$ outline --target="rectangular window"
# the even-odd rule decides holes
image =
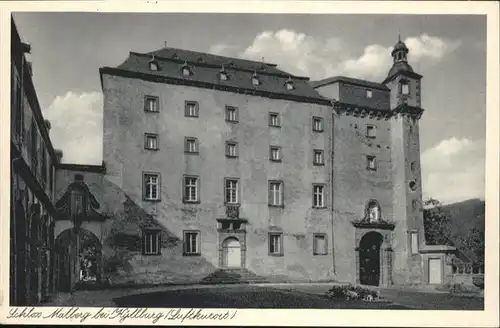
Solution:
[[[150,112],[159,112],[159,104],[158,97],[149,96],[145,96],[144,109],[145,111]]]
[[[186,137],[185,140],[185,152],[188,153],[192,153],[197,154],[198,152],[198,141],[196,138],[190,137]]]
[[[146,200],[155,201],[160,199],[160,178],[159,174],[155,173],[144,173],[143,176],[144,182],[143,180],[144,188],[144,199]]]
[[[280,118],[278,113],[270,113],[269,116],[269,126],[274,127],[280,127]]]
[[[367,169],[372,171],[376,171],[377,168],[376,163],[376,157],[374,156],[367,156]]]
[[[157,150],[159,149],[158,140],[158,136],[159,135],[146,133],[145,136],[145,149],[152,150]]]
[[[270,160],[276,162],[280,162],[282,158],[281,157],[281,148],[278,146],[270,146]]]
[[[411,253],[413,254],[417,254],[419,253],[418,246],[418,233],[416,232],[411,232]]]
[[[313,235],[314,240],[313,243],[313,254],[316,255],[324,255],[328,254],[327,237],[327,235],[322,233],[318,233]]]
[[[194,101],[186,101],[185,104],[185,116],[188,117],[198,117],[199,115],[199,107],[198,102]]]
[[[366,137],[369,138],[375,138],[376,136],[376,127],[372,125],[367,125],[366,128]]]
[[[184,234],[183,246],[184,250],[184,254],[185,256],[194,255],[199,255],[201,254],[200,249],[200,232],[198,231],[184,231],[183,236]]]
[[[225,202],[229,204],[238,204],[239,202],[239,191],[238,186],[239,182],[238,179],[225,179]]]
[[[269,205],[272,206],[283,206],[283,182],[281,181],[270,181],[269,186]]]
[[[226,106],[226,121],[231,122],[238,122],[238,111],[237,107],[230,106]]]
[[[323,150],[314,150],[314,155],[313,164],[316,165],[324,165],[324,161]]]
[[[318,185],[313,185],[313,207],[316,208],[324,208],[325,206],[325,200],[324,189],[324,185]]]
[[[281,233],[276,233],[272,232],[274,233],[269,233],[269,253],[270,255],[281,256],[283,255],[283,249],[282,240],[283,234]]]
[[[238,144],[235,142],[227,142],[226,145],[226,155],[227,157],[231,157],[233,158],[238,156]]]
[[[319,117],[313,117],[313,131],[318,132],[322,132],[323,130],[323,118]]]
[[[372,98],[373,95],[372,90],[368,89],[367,91],[366,89],[366,94],[367,98]]]
[[[408,95],[410,93],[409,90],[409,83],[407,82],[402,82],[401,86],[401,90],[403,95]]]
[[[146,255],[160,255],[161,253],[160,240],[160,231],[156,231],[146,230],[147,231],[143,231],[143,254]]]
[[[190,176],[185,176],[184,179],[184,197],[183,197],[185,202],[199,202],[198,181],[198,177]]]

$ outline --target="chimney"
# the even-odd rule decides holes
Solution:
[[[51,124],[49,120],[45,119],[44,122],[48,130],[50,131],[51,127]]]
[[[63,155],[63,151],[59,149],[56,149],[55,152],[57,160],[57,164],[58,162],[60,165]]]

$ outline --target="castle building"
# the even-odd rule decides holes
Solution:
[[[104,67],[99,70],[103,95],[103,165],[55,164],[54,284],[58,290],[69,290],[89,284],[117,284],[215,282],[234,280],[259,281],[337,281],[379,286],[411,284],[443,284],[451,272],[450,259],[453,248],[425,245],[423,222],[418,122],[423,112],[421,105],[421,78],[408,63],[406,45],[399,40],[392,51],[393,63],[385,80],[379,83],[339,76],[317,81],[285,72],[273,64],[170,48],[144,53],[131,52],[126,60],[118,67]]]

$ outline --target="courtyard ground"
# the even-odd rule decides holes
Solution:
[[[53,300],[45,305],[50,306],[133,307],[173,307],[218,308],[310,308],[333,309],[401,309],[454,310],[482,310],[484,306],[484,299],[479,297],[465,296],[456,296],[441,292],[400,289],[379,289],[384,302],[342,301],[325,299],[324,294],[332,284],[260,284],[256,285],[216,285],[168,286],[148,288],[84,291],[58,294]]]

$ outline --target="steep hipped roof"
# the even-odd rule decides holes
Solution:
[[[391,91],[386,85],[374,82],[358,79],[342,76],[336,76],[317,81],[311,81],[310,84],[312,87],[317,88],[326,85],[338,82],[342,82],[348,84],[356,85],[374,89],[378,89],[384,91]]]
[[[171,48],[164,48],[153,52],[143,53],[130,52],[129,57],[120,65],[115,68],[106,67],[101,69],[101,74],[106,73],[116,75],[124,75],[148,79],[152,77],[158,78],[167,83],[183,84],[248,94],[252,94],[274,98],[281,98],[299,101],[323,103],[327,104],[328,100],[324,98],[310,86],[308,77],[295,76],[279,69],[273,64],[227,57],[179,49]],[[182,75],[182,70],[186,64],[193,73],[189,76]],[[159,67],[156,71],[150,69],[149,64],[153,59]],[[227,74],[228,80],[221,80],[219,75],[222,70]],[[255,86],[251,80],[254,75],[258,77],[260,84]],[[293,81],[293,90],[288,89],[286,85],[287,81]]]

